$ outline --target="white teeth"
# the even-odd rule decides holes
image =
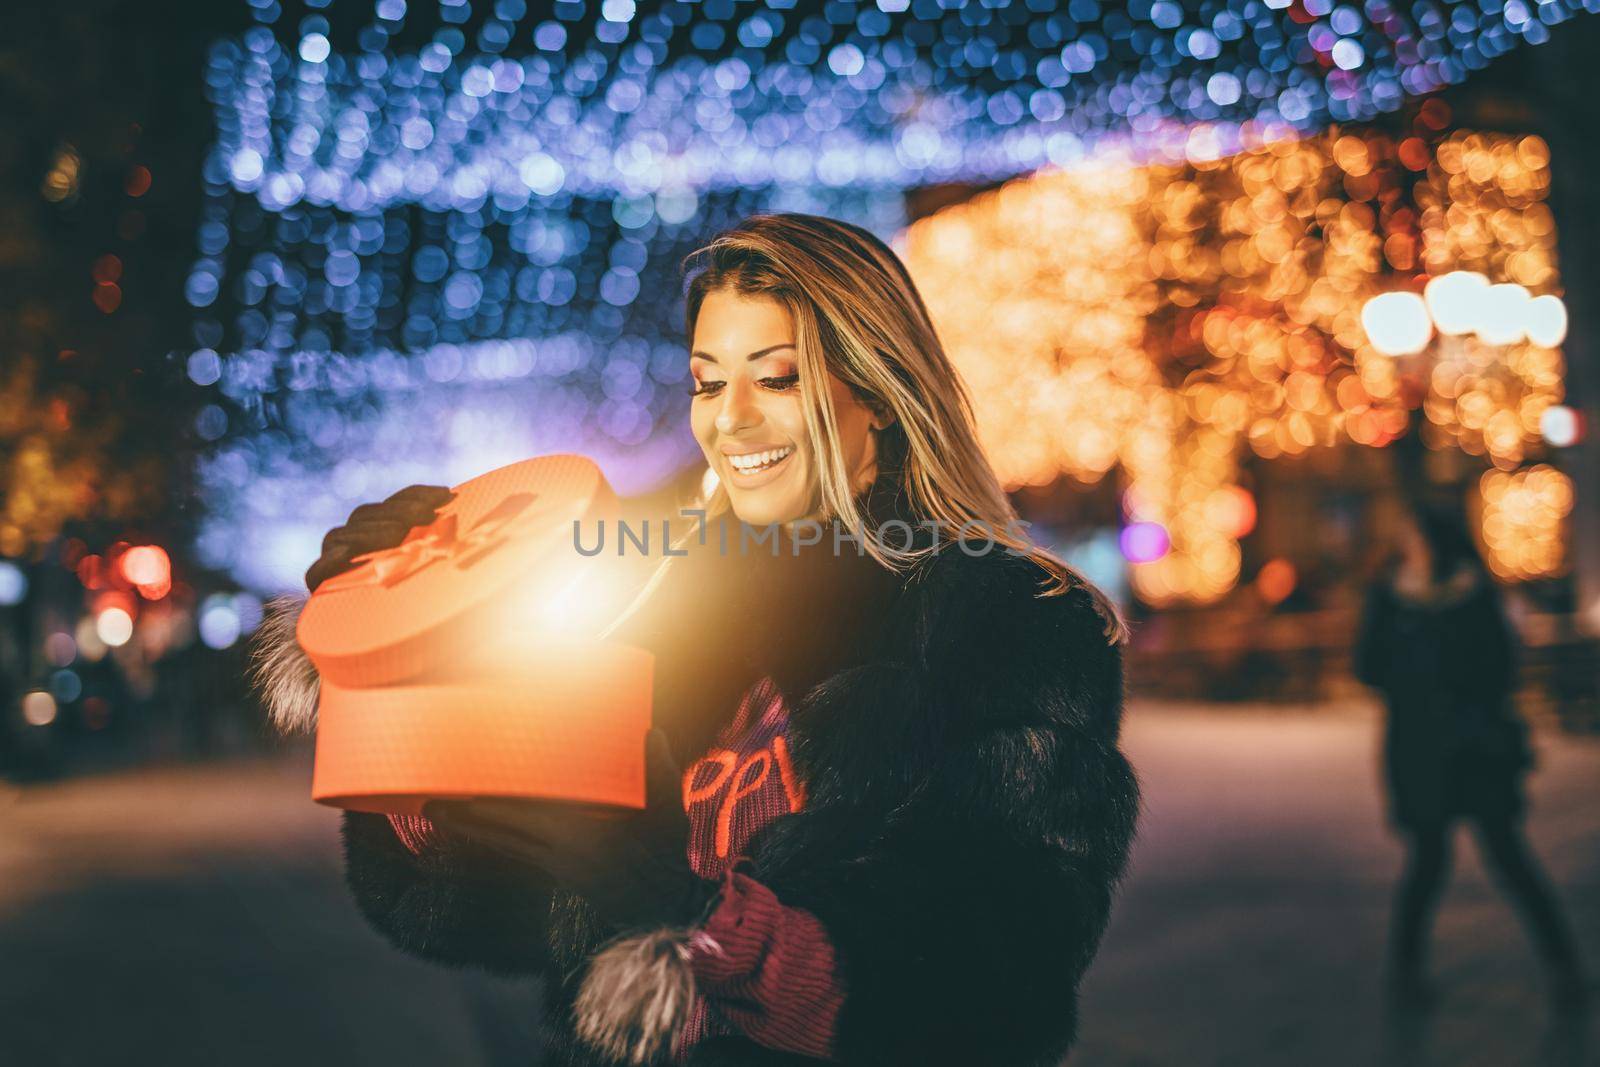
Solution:
[[[738,471],[745,473],[749,473],[761,470],[787,457],[794,450],[792,445],[784,448],[736,456],[731,455],[727,457],[730,464]]]

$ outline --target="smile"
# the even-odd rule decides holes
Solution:
[[[727,455],[725,458],[736,474],[747,477],[763,474],[774,470],[786,461],[795,451],[793,445],[777,449],[736,455]]]

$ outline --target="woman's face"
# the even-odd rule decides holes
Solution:
[[[815,517],[820,507],[819,461],[808,439],[799,384],[793,315],[777,300],[716,289],[704,297],[692,337],[690,364],[695,393],[691,403],[691,426],[711,468],[726,489],[738,520],[759,526]],[[839,428],[839,443],[856,492],[863,490],[876,473],[876,451],[872,430],[883,425],[840,379],[830,373],[828,383]]]

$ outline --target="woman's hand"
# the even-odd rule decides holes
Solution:
[[[356,557],[400,545],[412,528],[433,523],[436,511],[454,498],[454,492],[442,486],[412,485],[397,492],[382,502],[363,504],[353,511],[344,524],[328,532],[323,540],[321,557],[308,569],[305,576],[307,587],[313,593],[323,581],[352,569]]]
[[[507,798],[428,802],[423,815],[450,832],[476,839],[546,874],[557,884],[586,898],[605,921],[620,929],[693,923],[716,895],[717,886],[693,873],[687,858],[689,822],[682,803],[681,774],[661,730],[654,729],[646,741],[647,808],[643,811],[589,809],[559,802]]]

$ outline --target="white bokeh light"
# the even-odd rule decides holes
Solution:
[[[1479,323],[1481,303],[1489,287],[1488,278],[1476,272],[1454,271],[1435,278],[1428,283],[1424,291],[1427,310],[1440,333],[1455,335],[1469,333],[1476,329]]]
[[[1540,415],[1540,431],[1547,443],[1554,447],[1565,448],[1577,443],[1581,435],[1581,420],[1578,412],[1566,405],[1552,405]]]
[[[1532,342],[1545,348],[1555,348],[1565,340],[1568,327],[1568,312],[1561,298],[1551,293],[1532,298],[1526,309],[1526,334]]]
[[[58,708],[56,701],[48,692],[37,690],[28,693],[22,698],[21,705],[22,716],[28,724],[39,727],[48,726],[56,719]]]
[[[133,621],[128,612],[119,607],[109,607],[98,614],[96,621],[96,632],[101,641],[107,646],[114,648],[125,644],[131,639],[133,631]]]
[[[1479,320],[1476,325],[1477,336],[1485,342],[1494,345],[1509,345],[1519,343],[1526,337],[1531,297],[1526,287],[1513,283],[1490,285],[1481,297]]]
[[[1382,294],[1368,300],[1362,310],[1361,321],[1370,343],[1380,352],[1389,356],[1404,356],[1419,353],[1427,346],[1432,337],[1433,328],[1424,299],[1415,293],[1399,291]]]

